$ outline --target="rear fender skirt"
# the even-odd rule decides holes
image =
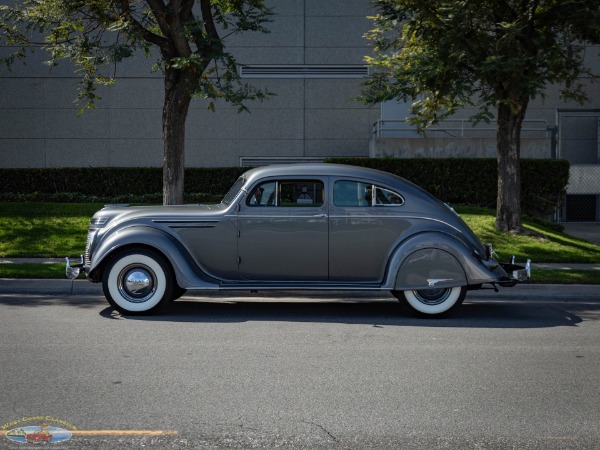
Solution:
[[[436,232],[423,232],[404,241],[399,245],[393,254],[388,265],[387,274],[384,287],[393,290],[416,289],[423,289],[472,285],[499,281],[501,274],[492,271],[474,254],[474,250],[468,247],[460,240],[446,233]],[[417,270],[421,272],[420,277],[416,277]]]
[[[455,257],[449,252],[435,248],[419,249],[408,256],[403,263],[396,277],[395,286],[396,290],[403,289],[415,289],[442,288],[462,286],[466,285],[467,281],[465,273],[461,265]]]

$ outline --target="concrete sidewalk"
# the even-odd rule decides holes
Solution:
[[[568,234],[575,237],[583,239],[600,246],[600,223],[596,222],[591,223],[560,223],[564,228],[564,233]]]

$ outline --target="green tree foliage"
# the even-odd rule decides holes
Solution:
[[[191,99],[195,97],[207,99],[208,109],[215,109],[215,100],[222,100],[238,106],[240,111],[246,110],[245,100],[262,101],[271,94],[248,85],[240,80],[235,59],[225,49],[225,40],[230,35],[247,31],[268,32],[266,26],[273,12],[259,0],[19,0],[12,7],[0,6],[0,41],[14,49],[13,53],[4,57],[2,61],[10,66],[17,60],[26,57],[28,51],[40,46],[49,52],[49,63],[54,66],[63,60],[71,61],[81,78],[77,95],[82,107],[93,107],[98,97],[95,87],[114,83],[114,65],[142,50],[149,56],[155,48],[159,56],[155,68],[164,72],[163,137],[164,141],[163,202],[167,204],[183,203],[185,123]]]
[[[475,107],[474,121],[489,121],[495,117],[497,122],[498,191],[496,225],[499,230],[521,231],[520,178],[519,167],[521,126],[530,100],[543,95],[548,85],[559,84],[563,98],[584,102],[586,98],[581,79],[583,75],[594,77],[584,65],[585,44],[600,44],[600,1],[593,0],[376,0],[375,28],[366,35],[374,45],[374,56],[367,58],[368,63],[376,69],[365,84],[364,99],[371,103],[395,99],[412,103],[412,123],[423,128],[446,118],[464,106]]]

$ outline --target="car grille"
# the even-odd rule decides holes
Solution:
[[[89,266],[91,262],[91,258],[90,251],[91,245],[96,233],[97,233],[97,230],[93,229],[89,229],[88,231],[85,248],[84,259],[84,265]]]

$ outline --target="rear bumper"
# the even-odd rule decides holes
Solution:
[[[508,287],[516,285],[519,282],[523,282],[529,280],[531,277],[531,260],[527,259],[525,265],[521,265],[515,264],[514,260],[510,263],[501,263],[501,265],[504,270],[508,275],[508,279],[500,281],[499,284],[502,286]]]

